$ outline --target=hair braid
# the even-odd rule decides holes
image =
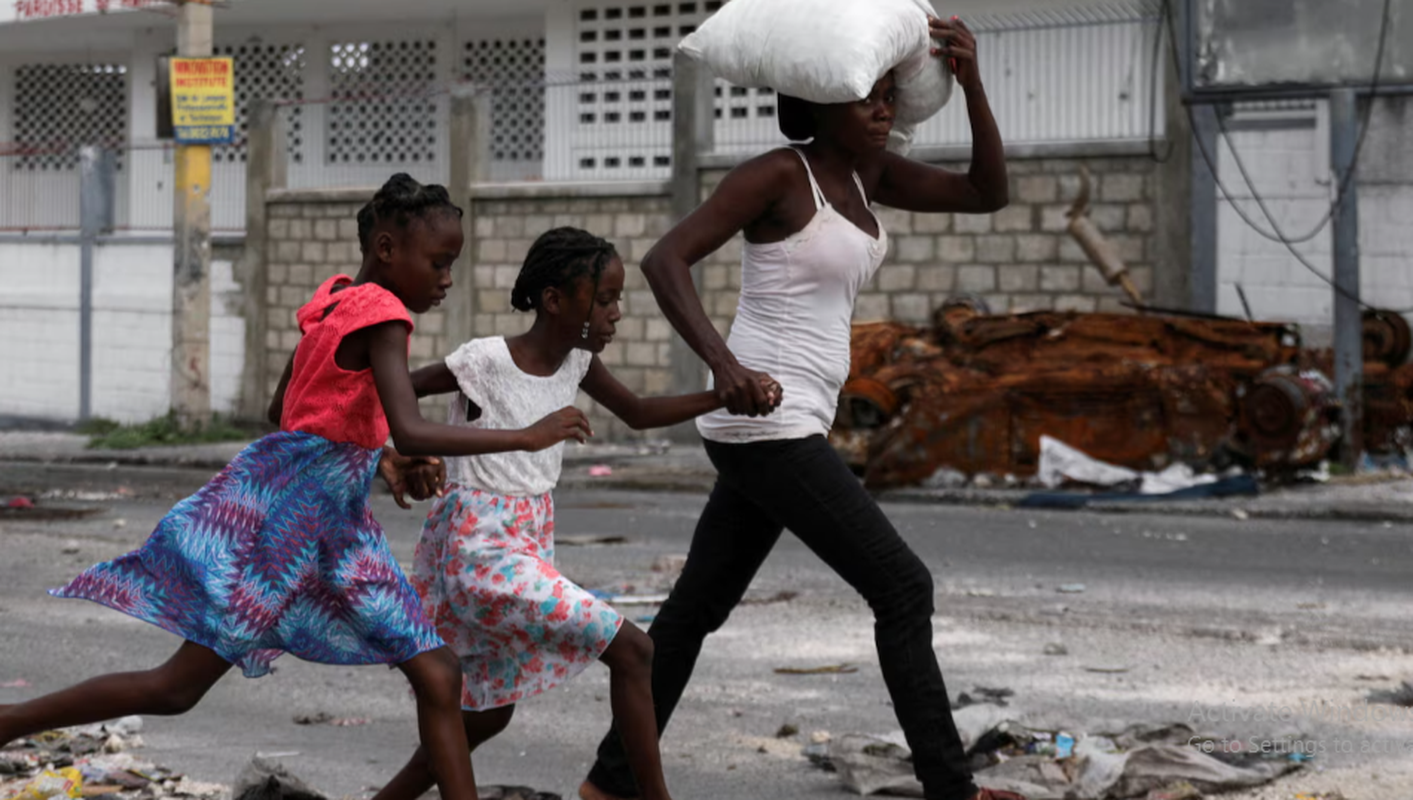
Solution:
[[[526,312],[538,309],[543,291],[551,287],[565,288],[581,277],[587,276],[597,283],[610,260],[617,254],[614,246],[607,241],[578,228],[563,227],[550,230],[538,237],[529,250],[511,294],[512,308]]]
[[[405,230],[413,218],[425,218],[435,212],[454,213],[461,218],[463,210],[453,203],[446,188],[440,185],[422,185],[405,173],[399,173],[392,176],[357,214],[359,243],[361,251],[367,254],[375,230],[382,224],[390,224],[400,230]]]

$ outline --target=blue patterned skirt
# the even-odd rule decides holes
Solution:
[[[202,489],[170,510],[141,549],[90,568],[64,587],[50,592],[57,597],[88,599],[150,623],[210,649],[242,669],[247,678],[268,674],[272,661],[285,651],[307,661],[338,665],[398,664],[444,644],[421,610],[420,601],[392,555],[382,529],[371,514],[368,497],[381,452],[307,433],[279,432],[252,443]]]

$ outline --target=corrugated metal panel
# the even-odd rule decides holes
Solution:
[[[974,32],[1100,25],[1108,23],[1119,23],[1143,20],[1155,21],[1162,15],[1161,4],[1156,0],[1135,0],[1131,2],[1114,2],[1082,7],[1058,9],[1041,9],[970,16],[965,20]]]
[[[992,107],[1006,142],[1031,143],[1112,140],[1142,140],[1163,129],[1162,84],[1154,85],[1155,59],[1168,58],[1165,41],[1154,42],[1161,31],[1157,17],[1145,14],[1141,6],[1105,7],[1087,10],[1092,15],[1110,15],[1102,20],[1081,20],[1075,12],[1038,12],[991,17],[972,27],[989,26],[977,33],[982,73]],[[959,98],[918,132],[914,142],[924,145],[966,144],[972,139],[964,105]],[[1127,7],[1127,17],[1116,16]]]

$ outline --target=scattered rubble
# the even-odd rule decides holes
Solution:
[[[1302,767],[1300,737],[1294,737],[1272,752],[1231,752],[1201,745],[1215,740],[1181,724],[1148,726],[1136,724],[1120,730],[1073,734],[1060,730],[1029,727],[1020,713],[981,703],[957,712],[954,716],[978,783],[984,787],[1021,793],[1032,800],[1194,800],[1210,794],[1263,785]],[[911,755],[900,733],[883,736],[851,734],[803,747],[802,754],[818,767],[838,773],[845,786],[861,795],[884,794],[922,798],[922,790],[913,773]]]
[[[957,710],[979,704],[988,704],[1000,707],[1008,706],[1007,699],[1014,696],[1014,691],[1008,688],[999,688],[980,686],[975,686],[971,693],[964,692],[959,694],[956,701],[952,703],[952,709]]]
[[[368,718],[358,717],[335,717],[325,712],[319,712],[315,714],[298,715],[293,718],[293,722],[298,725],[329,725],[335,727],[356,727],[370,724],[372,720]]]
[[[771,595],[760,597],[748,597],[742,600],[738,605],[746,606],[749,605],[768,605],[789,602],[799,597],[799,593],[794,591],[784,590]]]
[[[128,717],[103,724],[47,732],[14,743],[0,754],[0,797],[30,800],[62,800],[66,798],[106,798],[110,800],[165,800],[181,798],[216,798],[226,794],[225,786],[192,781],[163,767],[135,758],[129,751],[144,746],[141,738],[142,718]]]
[[[1395,705],[1413,709],[1413,681],[1403,681],[1399,686],[1391,690],[1371,692],[1368,698],[1369,702]]]
[[[582,535],[555,536],[555,543],[560,546],[597,546],[626,544],[629,540],[626,536],[610,534],[586,534]]]
[[[850,664],[837,664],[824,666],[803,668],[797,667],[781,667],[773,669],[775,674],[788,675],[810,675],[833,674],[851,674],[859,672],[858,667]]]
[[[250,761],[238,776],[231,793],[232,800],[328,800],[326,795],[313,789],[288,771],[282,764],[257,756]]]

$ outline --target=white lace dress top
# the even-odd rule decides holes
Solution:
[[[455,377],[461,390],[450,402],[447,423],[464,427],[499,430],[514,430],[529,427],[547,415],[575,403],[579,387],[592,362],[592,353],[581,349],[573,349],[555,374],[544,377],[527,374],[516,366],[503,336],[469,340],[444,360]],[[561,473],[564,443],[537,452],[509,452],[448,459],[448,481],[511,497],[535,497],[552,491]],[[479,419],[467,421],[467,398],[482,410]]]

